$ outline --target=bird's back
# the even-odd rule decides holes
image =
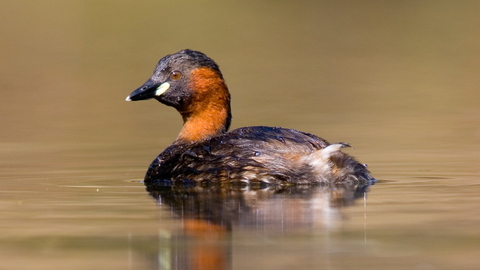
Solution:
[[[191,144],[173,144],[158,156],[151,165],[147,173],[146,181],[199,182],[211,183],[280,184],[295,184],[341,182],[349,178],[341,175],[344,179],[328,179],[336,176],[331,174],[331,166],[338,166],[338,173],[348,164],[353,173],[369,175],[364,166],[349,156],[339,151],[324,151],[329,146],[328,142],[314,135],[291,129],[258,126],[241,128],[211,138],[207,140]]]

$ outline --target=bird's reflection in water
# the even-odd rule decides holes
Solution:
[[[162,211],[170,211],[175,218],[181,219],[183,226],[176,232],[168,232],[160,244],[161,248],[158,255],[158,269],[231,269],[232,256],[233,232],[241,230],[267,234],[286,233],[324,228],[329,229],[342,220],[341,208],[353,204],[356,199],[364,197],[370,185],[359,186],[355,185],[330,185],[275,187],[206,186],[172,186],[158,183],[154,185],[147,185],[147,190],[152,197],[156,199]]]

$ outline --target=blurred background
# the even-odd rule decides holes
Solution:
[[[145,235],[158,230],[157,210],[140,182],[149,163],[175,139],[181,127],[181,118],[176,111],[155,101],[125,102],[125,97],[149,78],[158,60],[164,56],[186,48],[202,51],[219,64],[232,96],[233,128],[252,125],[282,126],[313,133],[332,142],[348,142],[356,149],[347,151],[368,165],[374,176],[380,180],[370,194],[371,211],[377,211],[378,219],[371,216],[370,224],[393,242],[407,241],[399,250],[408,250],[417,240],[393,233],[392,225],[399,226],[395,220],[408,220],[401,231],[408,231],[408,235],[424,235],[436,223],[449,224],[425,241],[433,244],[421,252],[403,256],[421,258],[415,269],[442,269],[442,264],[436,265],[429,262],[439,259],[458,269],[474,269],[478,262],[473,255],[480,239],[478,227],[478,192],[480,120],[480,2],[476,1],[103,1],[3,0],[0,4],[0,180],[2,184],[0,245],[6,265],[29,268],[29,260],[17,261],[22,254],[43,262],[37,266],[67,265],[80,259],[75,254],[52,255],[63,247],[50,242],[50,254],[39,242],[60,237],[95,236],[108,234],[124,236],[141,230]],[[92,260],[90,265],[84,260],[81,266],[124,267],[119,261],[111,264],[93,255],[92,250],[80,248],[81,253]],[[113,260],[121,256],[113,245],[105,247]],[[450,235],[452,227],[469,235]],[[447,234],[453,242],[434,242]],[[447,247],[456,247],[463,252],[453,252]],[[403,200],[401,216],[396,211]],[[106,188],[110,193],[101,195]],[[428,249],[440,245],[441,249]]]

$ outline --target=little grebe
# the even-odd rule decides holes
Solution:
[[[374,180],[367,169],[352,157],[339,150],[350,145],[343,143],[330,144],[317,136],[292,129],[258,126],[240,128],[227,133],[231,121],[230,94],[217,64],[203,53],[190,50],[183,50],[174,54],[162,57],[149,80],[126,98],[127,102],[154,98],[164,104],[174,107],[182,116],[184,125],[176,140],[153,161],[148,170],[145,178],[146,184],[156,181],[218,183],[275,184],[285,185],[294,184],[327,183],[368,183]]]

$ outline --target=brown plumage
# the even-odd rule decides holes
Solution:
[[[157,182],[168,183],[226,183],[287,185],[294,184],[329,183],[355,183],[364,184],[375,180],[366,168],[350,156],[339,150],[348,144],[332,144],[314,135],[295,130],[275,127],[246,127],[227,132],[231,121],[230,102],[230,94],[217,64],[201,52],[187,50],[183,50],[177,53],[166,56],[160,60],[151,78],[143,85],[128,96],[127,100],[140,100],[153,98],[178,110],[185,122],[177,139],[154,160],[148,169],[145,179],[147,183]]]

